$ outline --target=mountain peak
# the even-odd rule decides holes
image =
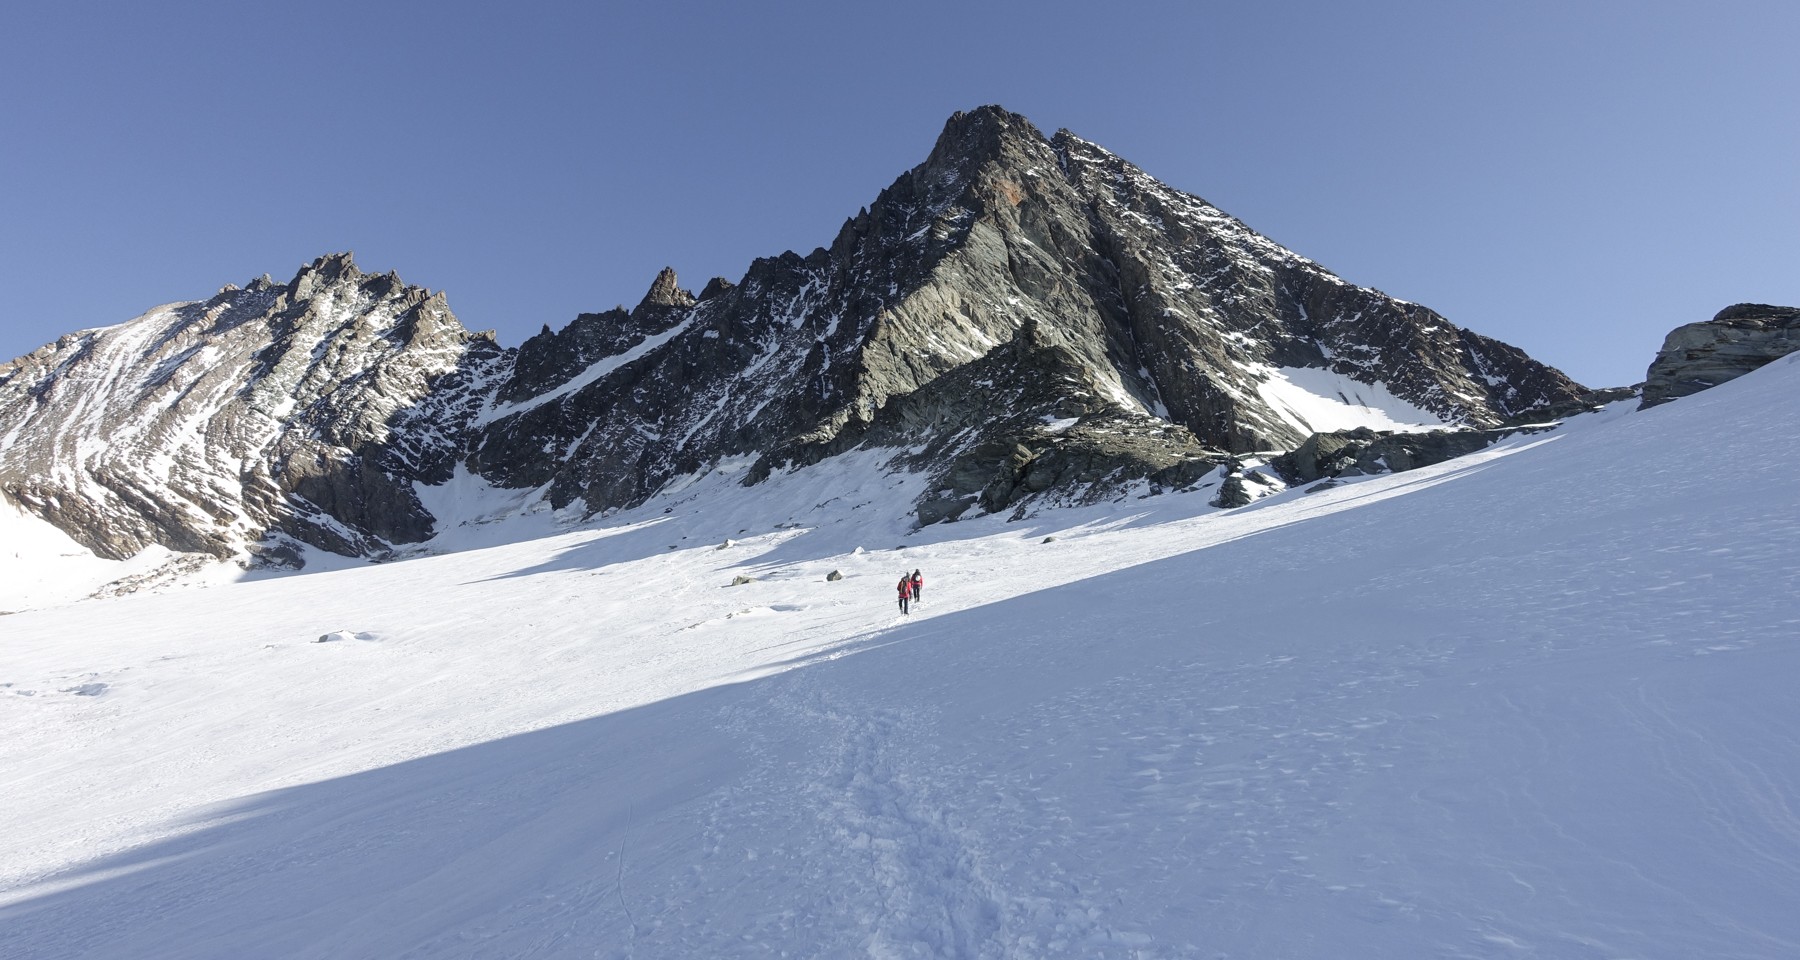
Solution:
[[[1027,118],[990,103],[968,111],[958,111],[948,119],[934,147],[928,164],[939,163],[956,158],[990,158],[1002,154],[1008,145],[1021,146],[1046,142],[1044,135]]]
[[[690,307],[696,302],[693,295],[680,287],[676,271],[671,267],[665,267],[660,271],[646,294],[633,313],[641,311],[648,307]]]
[[[361,275],[354,261],[354,254],[350,251],[322,255],[300,269],[300,274],[310,273],[318,275],[325,279],[334,280],[349,276]]]
[[[1003,129],[1023,129],[1042,139],[1042,135],[1027,117],[1010,111],[998,104],[985,104],[967,111],[956,111],[946,122],[946,133],[954,130],[993,125]]]
[[[703,301],[727,292],[735,288],[736,284],[724,277],[714,277],[706,284],[701,293],[699,299]]]
[[[344,280],[355,281],[364,276],[354,263],[352,251],[323,255],[300,268],[287,286],[296,299],[306,299],[323,287]]]
[[[271,537],[374,557],[429,536],[435,519],[412,484],[445,482],[459,467],[499,488],[535,490],[548,506],[592,515],[638,504],[716,463],[747,462],[750,482],[854,449],[887,451],[891,468],[924,475],[916,517],[928,524],[972,510],[1020,512],[1114,495],[1136,483],[1163,490],[1191,487],[1229,455],[1296,449],[1312,434],[1356,427],[1421,431],[1446,425],[1495,426],[1525,409],[1586,399],[1582,388],[1512,348],[1461,330],[1427,310],[1345,282],[1212,207],[1066,131],[1049,140],[1027,118],[990,104],[950,116],[927,162],[907,171],[843,226],[831,247],[755,260],[739,285],[706,283],[701,303],[664,267],[634,309],[581,315],[559,334],[546,330],[508,355],[466,333],[437,294],[358,269],[348,251],[314,259],[287,288],[180,308],[181,331],[145,354],[137,337],[95,335],[79,375],[48,359],[0,380],[0,435],[35,439],[0,452],[0,481],[56,507],[53,516],[127,557],[153,539],[174,549],[225,554]],[[119,383],[107,431],[135,430],[129,443],[107,440],[113,473],[92,497],[39,479],[74,474],[82,448],[61,442],[96,380]],[[183,399],[190,428],[168,430],[161,392]],[[203,464],[171,480],[141,473],[171,458]],[[242,446],[191,451],[180,444],[224,434],[247,437]],[[168,490],[162,502],[128,500],[112,490]],[[220,535],[219,514],[251,518]],[[174,511],[223,497],[219,510]]]

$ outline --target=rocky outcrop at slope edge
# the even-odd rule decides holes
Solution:
[[[244,288],[228,287],[206,301],[165,306],[125,324],[73,334],[0,368],[0,493],[47,519],[102,557],[124,558],[155,542],[180,551],[226,557],[256,550],[265,562],[294,563],[294,540],[344,555],[381,557],[394,545],[430,537],[435,523],[414,492],[413,482],[438,483],[450,479],[482,381],[504,354],[488,334],[470,335],[450,312],[441,294],[403,284],[395,274],[365,275],[343,254],[319,258],[282,285],[264,277]]]
[[[1800,308],[1757,304],[1737,304],[1721,311],[1710,321],[1685,325],[1669,332],[1659,353],[1648,368],[1643,389],[1643,409],[1686,396],[1735,378],[1800,349]]]
[[[590,377],[591,368],[545,376],[526,362],[501,395],[519,402],[477,437],[471,466],[507,487],[545,485],[558,508],[581,500],[591,512],[639,503],[669,481],[728,455],[760,458],[751,481],[863,444],[928,444],[931,459],[905,458],[938,478],[920,513],[921,521],[1016,504],[1019,495],[1144,473],[1138,466],[1115,471],[1099,447],[1076,468],[1051,470],[1063,454],[1038,461],[1051,447],[1075,449],[1082,438],[1121,437],[1119,448],[1166,448],[1170,460],[1217,460],[1227,453],[1292,448],[1312,432],[1265,400],[1260,387],[1276,367],[1316,367],[1377,384],[1454,425],[1490,426],[1523,409],[1584,398],[1585,389],[1513,348],[1462,330],[1426,309],[1345,282],[1200,200],[1165,186],[1108,152],[1065,131],[1047,139],[1023,118],[990,106],[951,118],[927,160],[898,179],[844,226],[830,247],[755,262],[741,282],[648,324],[616,310],[600,322],[628,352],[604,376],[567,388],[556,377]],[[1016,371],[1038,379],[1030,416],[1008,405],[1004,378],[976,372],[1019,362],[1010,345],[1029,324],[1033,345],[1057,349],[1058,363]],[[1038,422],[1058,405],[1085,410],[1050,443]],[[920,431],[902,439],[889,424]]]
[[[1422,433],[1379,432],[1368,428],[1315,434],[1294,450],[1274,458],[1270,463],[1289,484],[1299,485],[1327,478],[1401,472],[1446,461],[1482,449],[1516,430],[1434,431]]]
[[[1378,431],[1368,428],[1317,433],[1292,450],[1269,461],[1282,478],[1294,486],[1322,479],[1407,471],[1468,455],[1512,434],[1538,432],[1555,426],[1562,419],[1598,410],[1610,403],[1628,400],[1638,396],[1635,387],[1596,389],[1581,401],[1559,403],[1516,414],[1494,429],[1477,430],[1406,432]]]

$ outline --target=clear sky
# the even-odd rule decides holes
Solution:
[[[1457,324],[1513,343],[1591,386],[1636,383],[1668,330],[1740,301],[1800,303],[1800,2],[1768,2],[1206,2],[614,3],[85,2],[14,5],[0,23],[0,358],[18,355],[71,330],[122,322],[161,302],[196,299],[267,273],[282,281],[319,254],[353,249],[362,268],[445,291],[461,320],[514,346],[545,323],[559,328],[579,312],[635,303],[664,264],[696,290],[711,275],[738,278],[753,258],[828,244],[843,220],[926,154],[949,113],[992,102],[1097,142],[1354,282],[1433,307]]]

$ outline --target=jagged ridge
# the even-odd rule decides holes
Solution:
[[[741,282],[647,328],[633,316],[611,321],[637,342],[659,332],[668,341],[577,390],[493,422],[480,438],[475,467],[498,483],[550,485],[551,501],[599,510],[638,502],[668,481],[724,456],[762,455],[751,479],[862,443],[883,407],[989,355],[1030,325],[1072,357],[1090,391],[1108,401],[1108,416],[1159,433],[1170,421],[1192,433],[1191,457],[1291,448],[1313,431],[1276,410],[1257,388],[1276,367],[1318,367],[1388,388],[1449,424],[1489,427],[1520,410],[1579,398],[1583,388],[1513,348],[1457,328],[1429,310],[1350,284],[1268,240],[1199,199],[1171,190],[1119,158],[1064,131],[1047,139],[1025,119],[993,106],[952,117],[929,157],[846,223],[830,247],[756,262]],[[973,449],[1012,449],[998,426],[944,454],[941,471],[977,469],[964,461]],[[945,422],[982,418],[994,400],[975,390]],[[542,386],[543,368],[522,358],[513,377]],[[554,465],[528,455],[545,447],[568,452]]]
[[[931,472],[937,482],[917,507],[921,523],[1050,501],[1079,502],[1114,495],[1125,486],[1180,487],[1249,453],[1295,448],[1314,428],[1267,392],[1281,368],[1315,368],[1386,389],[1447,425],[1487,428],[1524,409],[1582,400],[1585,389],[1513,348],[1457,328],[1429,310],[1347,282],[1067,130],[1047,138],[1023,117],[990,106],[952,116],[928,157],[846,222],[828,247],[755,261],[737,285],[715,278],[696,298],[666,269],[636,307],[583,315],[508,352],[461,327],[440,295],[359,271],[347,254],[318,259],[283,286],[264,280],[199,303],[170,305],[122,326],[77,334],[0,369],[0,491],[53,520],[104,556],[125,556],[153,541],[186,551],[292,560],[287,538],[348,555],[381,556],[436,529],[413,486],[445,482],[459,463],[499,487],[539,488],[550,505],[596,513],[641,502],[673,481],[733,457],[756,458],[749,482],[863,445],[894,449],[894,468]]]
[[[124,558],[155,542],[182,551],[232,557],[259,545],[269,559],[294,559],[283,536],[346,555],[381,556],[391,544],[423,540],[433,533],[433,519],[418,502],[411,482],[447,480],[465,428],[456,418],[456,389],[502,354],[489,335],[471,335],[451,314],[441,294],[403,284],[395,274],[365,275],[342,253],[316,260],[284,285],[262,278],[243,288],[227,287],[207,301],[167,305],[125,324],[73,334],[0,369],[0,492],[51,520],[101,557]],[[437,410],[428,418],[417,413],[428,400]]]

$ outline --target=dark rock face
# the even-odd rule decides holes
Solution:
[[[523,402],[571,381],[602,360],[622,354],[656,335],[664,332],[684,318],[686,309],[696,302],[693,296],[680,288],[674,270],[667,268],[661,271],[638,306],[629,312],[619,306],[605,313],[582,313],[561,332],[552,332],[548,326],[521,346],[509,375],[497,390],[496,397],[502,405]]]
[[[1329,478],[1405,471],[1442,462],[1477,451],[1516,431],[1505,429],[1474,431],[1433,431],[1417,433],[1377,432],[1367,427],[1350,431],[1314,434],[1295,449],[1274,459],[1272,464],[1290,484],[1299,485]]]
[[[1103,477],[1179,487],[1191,461],[1213,464],[1223,453],[1292,448],[1314,431],[1266,400],[1261,388],[1280,367],[1315,367],[1388,389],[1446,422],[1485,428],[1521,410],[1581,398],[1582,388],[1511,347],[1457,328],[1430,311],[1345,282],[1201,201],[1162,185],[1124,161],[1064,131],[1049,139],[1020,116],[989,107],[952,117],[929,157],[846,223],[829,248],[757,261],[736,287],[713,283],[691,307],[666,273],[645,299],[669,311],[659,332],[633,331],[639,344],[575,387],[549,387],[553,374],[502,396],[541,390],[540,400],[520,402],[482,429],[471,464],[483,476],[509,486],[548,484],[556,507],[582,500],[591,512],[640,502],[669,481],[725,457],[756,457],[751,481],[857,447],[926,444],[929,453],[900,458],[905,465],[934,472],[937,491],[919,506],[921,521],[952,517],[973,506],[992,511],[1050,491],[1078,500]],[[1082,420],[1053,439],[1042,431],[1043,418]],[[1088,430],[1083,416],[1107,419],[1105,430]],[[1028,328],[1029,348],[1010,348]]]
[[[1007,342],[911,392],[892,396],[865,422],[836,434],[813,435],[782,445],[761,457],[749,475],[752,483],[775,469],[808,465],[855,447],[912,448],[895,456],[894,465],[934,475],[936,486],[916,507],[922,525],[957,518],[972,508],[995,513],[1050,491],[1061,504],[1089,503],[1112,497],[1123,487],[1135,483],[1160,491],[1185,487],[1210,472],[1223,454],[1206,448],[1184,428],[1118,405],[1066,347],[1029,321]]]
[[[1724,309],[1710,321],[1681,326],[1670,333],[1647,371],[1642,406],[1646,408],[1700,391],[1735,378],[1800,349],[1800,308],[1757,304],[1739,304]]]
[[[952,116],[928,157],[845,223],[828,247],[756,260],[737,284],[716,277],[695,297],[664,269],[635,308],[582,314],[558,332],[546,328],[512,352],[463,329],[438,295],[358,270],[347,255],[320,258],[283,285],[264,280],[202,302],[170,306],[118,327],[72,335],[0,370],[0,492],[47,517],[105,556],[125,556],[154,541],[179,550],[291,562],[300,543],[375,558],[438,529],[414,488],[448,481],[460,466],[502,488],[543,488],[548,503],[593,514],[641,503],[675,480],[741,457],[750,483],[862,447],[932,479],[915,512],[921,523],[1191,487],[1239,454],[1299,448],[1317,430],[1270,392],[1295,367],[1385,391],[1447,425],[1489,429],[1526,410],[1589,400],[1583,388],[1511,347],[1457,328],[1429,310],[1344,281],[1197,198],[1169,188],[1118,157],[1063,130],[1047,138],[1021,116],[990,106]],[[1419,456],[1395,439],[1385,462]]]
[[[0,493],[45,517],[101,556],[123,559],[156,542],[180,551],[229,557],[265,540],[287,538],[346,555],[381,556],[394,544],[429,538],[435,523],[414,494],[413,481],[446,481],[458,457],[461,423],[474,406],[456,399],[476,371],[497,364],[503,353],[488,339],[464,331],[440,295],[402,284],[395,275],[363,275],[346,254],[319,258],[283,286],[264,278],[240,290],[230,286],[208,301],[163,307],[124,325],[74,334],[0,369],[0,431],[12,438],[0,459]],[[277,561],[298,554],[274,542],[264,556]]]

